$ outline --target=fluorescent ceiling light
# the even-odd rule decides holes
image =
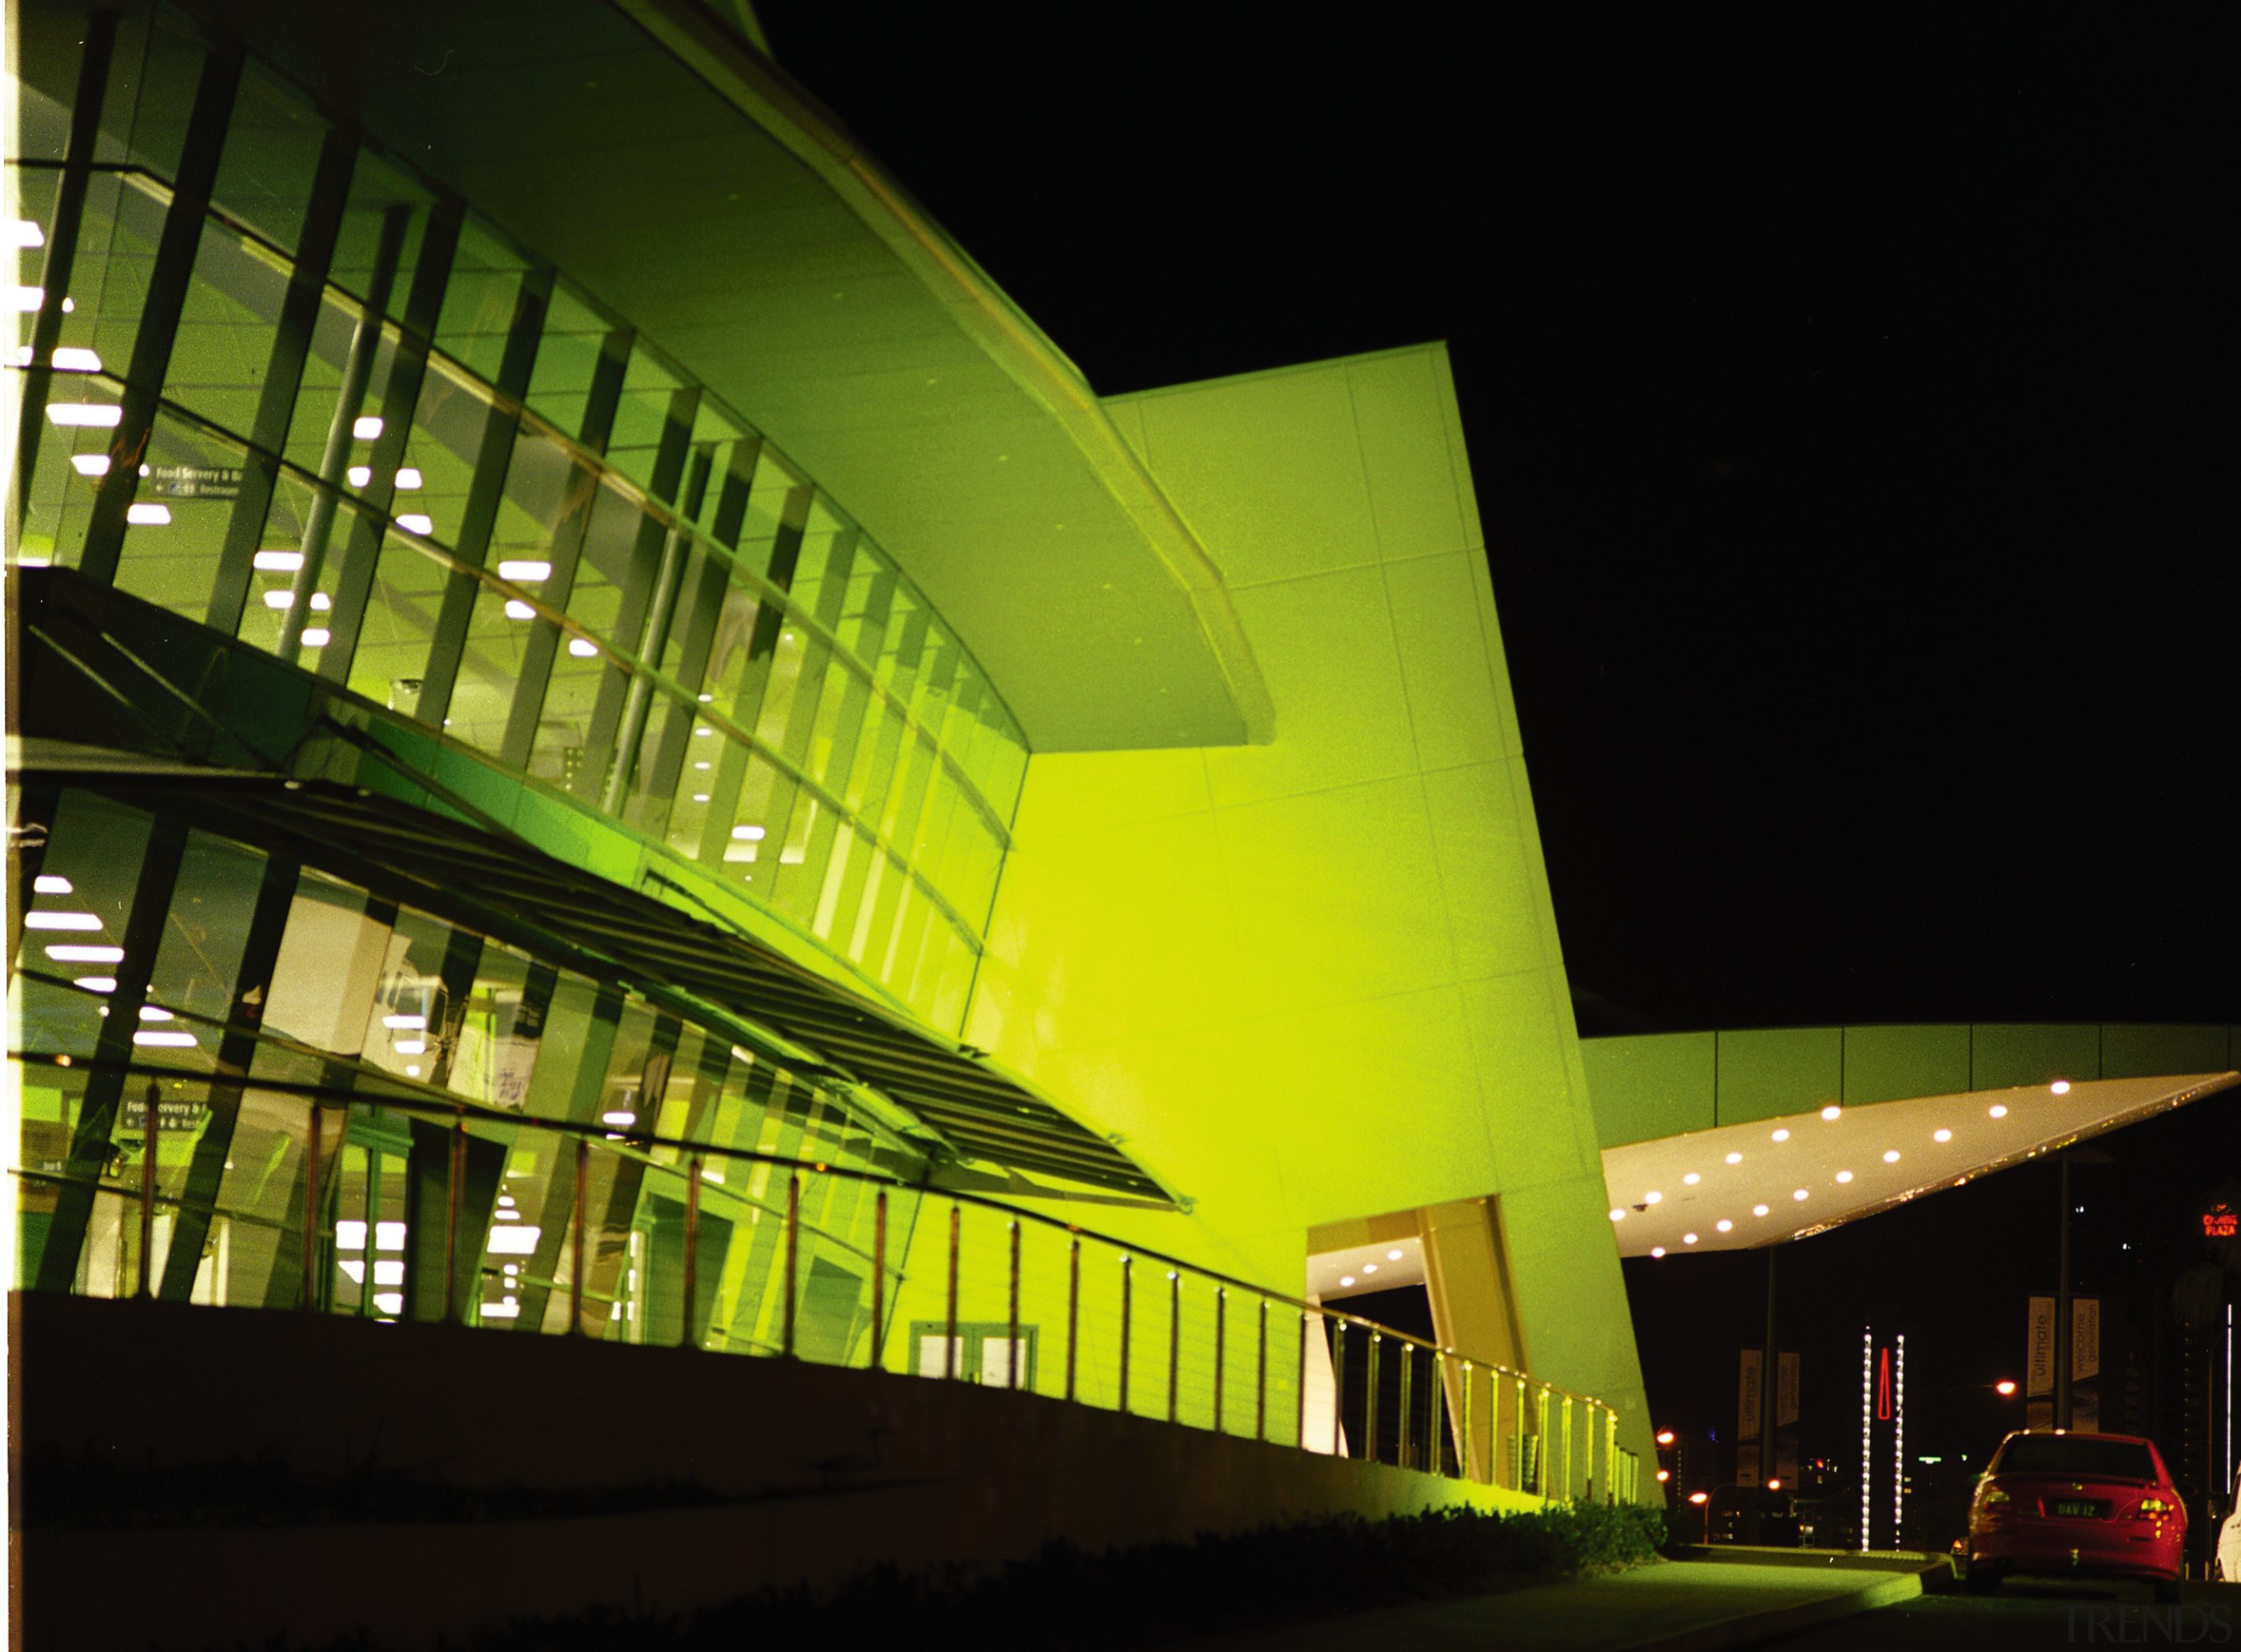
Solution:
[[[45,238],[41,226],[37,221],[27,220],[16,220],[11,233],[11,244],[21,249],[36,249],[45,245]]]
[[[25,916],[25,926],[34,929],[57,931],[99,931],[102,926],[102,921],[95,915],[86,911],[31,911]]]
[[[96,352],[89,348],[75,347],[62,347],[54,350],[51,364],[57,371],[97,373],[103,371],[102,361]]]
[[[394,1046],[398,1053],[405,1055],[417,1055],[425,1053],[426,1047],[425,1039],[397,1039]]]
[[[536,611],[529,603],[517,600],[508,600],[504,606],[505,616],[517,621],[535,618]]]
[[[139,1012],[139,1019],[144,1022],[166,1022],[174,1019],[172,1012],[154,1004],[144,1004]]]
[[[41,874],[36,876],[34,882],[34,892],[41,894],[67,894],[74,892],[73,885],[69,879],[60,875]]]
[[[750,841],[762,840],[766,835],[766,828],[758,825],[745,825],[734,826],[731,834],[734,840]]]
[[[11,308],[17,313],[30,313],[37,312],[44,302],[44,289],[38,286],[16,285],[11,288]]]
[[[568,651],[573,657],[587,658],[596,656],[599,652],[597,645],[587,639],[573,637],[568,643]]]
[[[48,419],[55,425],[64,427],[114,428],[121,423],[122,406],[112,404],[70,403],[49,403],[46,410]]]
[[[411,467],[404,467],[397,471],[395,481],[395,487],[400,490],[417,490],[423,487],[423,477],[420,470]]]
[[[46,955],[59,961],[113,964],[122,961],[125,953],[120,946],[68,944],[54,944],[46,946]]]
[[[195,1035],[190,1031],[144,1030],[134,1032],[133,1041],[136,1045],[156,1047],[193,1047],[198,1043]]]
[[[128,506],[126,516],[128,524],[135,525],[169,525],[172,519],[169,507],[159,503],[133,503]]]
[[[383,430],[383,421],[381,417],[374,415],[360,415],[355,420],[353,429],[354,438],[363,440],[377,439],[382,434]]]
[[[110,457],[104,453],[82,453],[71,455],[71,466],[79,475],[90,477],[99,477],[105,475],[110,467]]]
[[[88,975],[76,978],[74,984],[81,988],[90,992],[102,994],[113,993],[116,989],[116,982],[115,977]]]
[[[363,488],[370,483],[372,473],[369,466],[354,466],[348,467],[346,474],[348,482],[352,487]]]
[[[302,633],[300,641],[303,646],[308,648],[320,648],[327,645],[331,640],[331,631],[326,627],[307,627]]]
[[[500,578],[516,582],[536,582],[550,578],[551,567],[550,561],[535,559],[502,559],[498,565],[497,571]]]
[[[303,566],[303,554],[299,551],[278,549],[266,549],[256,552],[253,557],[253,566],[256,570],[269,572],[294,572]]]
[[[395,524],[401,531],[418,536],[426,537],[432,535],[433,531],[432,518],[428,515],[418,513],[406,513],[395,517]]]
[[[387,1029],[425,1030],[426,1018],[424,1015],[400,1014],[383,1016],[383,1025]]]

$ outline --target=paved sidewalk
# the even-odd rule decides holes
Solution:
[[[1171,1643],[1177,1652],[1332,1652],[1338,1648],[1393,1648],[1437,1649],[1500,1648],[1500,1652],[1606,1652],[1655,1647],[1658,1652],[1718,1652],[1921,1595],[1921,1578],[1916,1571],[1860,1566],[1740,1564],[1726,1560],[1664,1561],[1618,1575],[1414,1606],[1399,1607]]]

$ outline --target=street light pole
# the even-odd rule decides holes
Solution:
[[[2070,1251],[2070,1222],[2072,1209],[2069,1155],[2060,1155],[2060,1207],[2057,1292],[2055,1307],[2052,1421],[2055,1430],[2069,1430],[2072,1421],[2071,1369],[2072,1311]]]

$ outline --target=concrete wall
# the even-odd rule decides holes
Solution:
[[[30,1459],[94,1458],[163,1469],[279,1460],[313,1477],[366,1466],[452,1487],[643,1487],[692,1480],[728,1501],[584,1518],[390,1525],[137,1527],[128,1509],[113,1529],[18,1533],[25,1643],[78,1649],[258,1643],[284,1627],[305,1645],[363,1626],[382,1647],[412,1647],[524,1614],[639,1605],[666,1611],[720,1603],[769,1585],[832,1585],[875,1564],[997,1570],[1061,1538],[1093,1551],[1348,1513],[1372,1519],[1460,1504],[1494,1510],[1538,1506],[1520,1494],[957,1382],[500,1332],[20,1294],[11,1297],[20,1452]]]
[[[1600,1146],[1609,1147],[1811,1110],[1831,1101],[1851,1105],[2049,1082],[2241,1070],[2241,1025],[2119,1023],[1952,1023],[1941,1024],[1728,1030],[1592,1038],[1580,1044]]]
[[[1190,1220],[1098,1210],[1085,1220],[1277,1290],[1301,1292],[1308,1228],[1368,1214],[1493,1196],[1508,1246],[1527,1362],[1535,1375],[1616,1403],[1626,1446],[1650,1459],[1641,1387],[1521,747],[1444,349],[1430,346],[1110,400],[1114,422],[1216,558],[1275,703],[1276,738],[1266,746],[1033,756],[964,1035],[1125,1147],[1196,1207]]]

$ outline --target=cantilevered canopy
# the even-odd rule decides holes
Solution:
[[[525,845],[358,788],[193,767],[46,742],[26,742],[11,755],[10,779],[20,784],[76,785],[285,855],[601,979],[623,981],[660,1002],[699,1001],[762,1035],[757,1041],[799,1075],[847,1093],[859,1085],[924,1126],[921,1132],[966,1160],[1157,1203],[1173,1203],[1163,1188],[1110,1144],[973,1058],[895,1023],[748,939],[702,923]]]
[[[1117,434],[1080,374],[846,132],[716,9],[684,0],[341,0],[288,7],[258,0],[186,0],[199,13],[470,203],[613,310],[765,432],[899,560],[981,661],[1037,750],[1230,744],[1272,735],[1271,704],[1213,563]],[[70,45],[33,27],[24,46],[24,78],[67,101]]]
[[[1626,1256],[1760,1248],[1807,1236],[2062,1148],[2241,1083],[2241,1073],[2139,1077],[1969,1092],[1809,1112],[1606,1149],[1603,1162],[1619,1249]]]

